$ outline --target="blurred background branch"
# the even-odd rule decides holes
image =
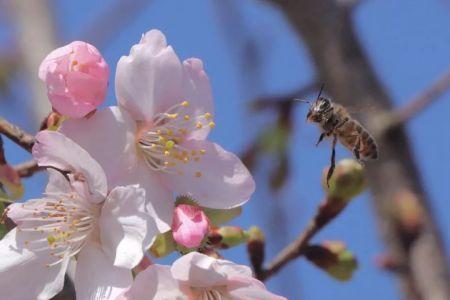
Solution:
[[[17,36],[20,52],[23,71],[27,80],[30,84],[31,98],[33,107],[32,111],[35,124],[38,124],[51,110],[46,94],[45,87],[37,76],[39,67],[44,57],[56,48],[56,44],[53,20],[52,16],[48,7],[48,2],[44,0],[38,1],[17,0],[9,2],[11,12],[11,20],[15,23],[17,30]]]
[[[449,90],[450,86],[450,68],[446,73],[437,80],[429,87],[418,95],[412,99],[403,107],[394,110],[391,115],[391,123],[388,122],[386,129],[390,129],[391,128],[405,123],[427,108],[440,98],[440,96]]]
[[[404,265],[408,266],[406,271],[398,274],[405,299],[450,299],[450,287],[448,263],[436,223],[429,208],[427,196],[421,183],[420,176],[403,126],[399,126],[384,135],[377,134],[376,139],[380,147],[380,157],[377,161],[366,166],[370,187],[373,197],[373,203],[379,219],[379,226],[390,253]],[[366,105],[372,110],[359,113],[359,118],[368,130],[376,134],[380,132],[380,116],[388,114],[392,111],[392,101],[384,90],[365,54],[355,33],[351,16],[351,10],[333,0],[316,1],[312,0],[270,0],[282,10],[308,48],[311,56],[316,66],[320,81],[324,82],[330,95],[337,101],[347,106]],[[417,195],[418,204],[422,213],[422,226],[412,235],[405,236],[404,230],[400,227],[395,217],[396,209],[394,202],[405,190]]]

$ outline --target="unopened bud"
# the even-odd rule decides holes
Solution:
[[[210,228],[210,223],[208,218],[200,207],[186,204],[180,204],[175,207],[172,225],[173,238],[178,244],[188,248],[196,248],[201,245]]]
[[[423,224],[423,210],[416,194],[412,193],[410,190],[404,189],[397,193],[394,197],[394,217],[404,231],[410,234],[416,234]]]
[[[222,226],[224,227],[217,228],[212,231],[209,239],[211,243],[219,247],[224,249],[234,247],[238,245],[242,244],[246,242],[246,236],[244,232],[240,227],[232,226]]]
[[[350,279],[357,268],[357,261],[353,254],[346,248],[345,244],[339,241],[329,241],[324,243],[321,245],[316,245],[308,246],[305,251],[305,257],[318,267],[322,269],[335,279],[342,281],[346,281]]]
[[[327,177],[328,169],[325,168],[322,179],[322,183],[328,195],[328,199],[335,199],[346,202],[350,201],[354,197],[361,193],[365,189],[366,185],[363,168],[361,164],[355,160],[351,159],[345,159],[338,162],[332,176],[328,182],[329,186],[327,184]]]
[[[75,41],[63,47],[54,50],[44,59],[39,68],[39,78],[45,82],[47,89],[47,95],[54,109],[64,116],[68,116],[74,118],[80,118],[85,116],[89,113],[94,110],[104,101],[108,86],[109,68],[99,51],[93,46],[85,42]]]
[[[265,237],[264,233],[259,227],[255,226],[251,226],[246,232],[249,244],[251,242],[260,242],[264,243],[265,239]]]
[[[265,237],[263,231],[259,227],[253,226],[246,232],[247,236],[247,242],[248,240],[247,249],[250,260],[256,274],[260,274],[264,260],[265,254]]]
[[[172,231],[168,231],[168,232],[161,234],[158,235],[149,250],[149,251],[154,257],[159,258],[164,257],[175,251],[175,243],[172,236]]]

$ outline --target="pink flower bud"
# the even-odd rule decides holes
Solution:
[[[205,236],[209,231],[210,221],[200,207],[185,204],[181,204],[176,207],[174,211],[174,215],[172,225],[173,237],[175,241],[179,244],[188,248],[195,248],[201,245],[201,243]]]
[[[87,43],[79,41],[75,41],[67,45],[52,51],[42,62],[39,69],[39,78],[46,83],[48,97],[54,109],[61,114],[67,116],[75,118],[82,118],[102,103],[105,97],[108,83],[109,71],[109,67],[97,49],[93,46]]]

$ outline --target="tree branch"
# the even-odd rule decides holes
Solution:
[[[21,129],[17,126],[9,122],[5,119],[1,117],[0,118],[0,134],[4,135],[21,147],[30,153],[35,141],[34,136],[25,132],[25,131]]]
[[[34,173],[44,170],[45,169],[41,168],[38,166],[36,161],[32,160],[13,166],[15,170],[21,178],[27,177],[31,177]]]
[[[274,275],[282,268],[290,262],[304,254],[304,251],[307,247],[310,241],[314,236],[340,213],[346,206],[347,202],[335,199],[330,199],[326,198],[319,207],[316,214],[296,240],[284,248],[269,264],[267,268],[256,274],[257,278],[261,280],[265,280]]]
[[[397,109],[392,112],[391,119],[392,120],[388,125],[386,129],[389,129],[393,127],[398,126],[407,122],[425,109],[432,104],[442,96],[445,92],[449,90],[450,86],[450,69],[447,72],[429,87],[408,102],[404,107]]]

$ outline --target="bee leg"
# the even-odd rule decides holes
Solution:
[[[329,188],[329,180],[331,177],[334,171],[335,167],[335,149],[337,141],[337,137],[334,133],[333,137],[332,146],[331,162],[330,167],[327,174],[327,185]]]
[[[360,138],[358,137],[353,150],[353,153],[355,157],[359,162],[360,160]]]
[[[321,134],[315,146],[317,147],[320,143],[321,141],[322,143],[322,141],[326,135],[326,133],[321,133]]]

